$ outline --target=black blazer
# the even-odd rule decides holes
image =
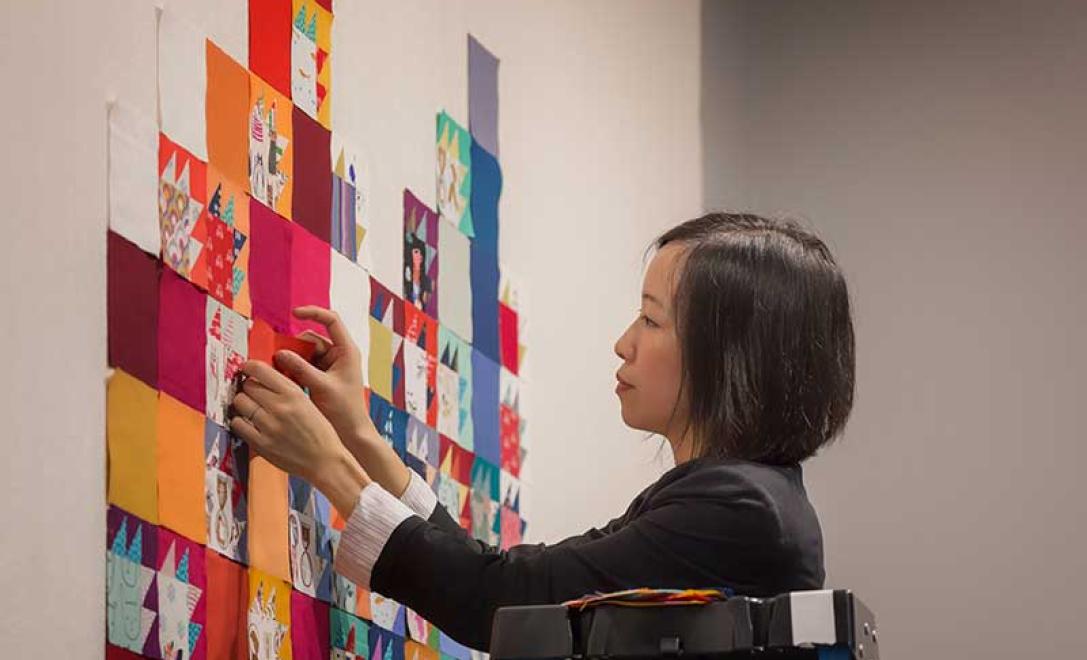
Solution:
[[[824,577],[822,542],[818,519],[806,495],[800,466],[771,466],[735,460],[697,459],[671,469],[637,497],[623,515],[604,526],[552,545],[521,545],[502,552],[468,536],[439,504],[427,521],[415,515],[401,523],[389,538],[372,570],[371,588],[408,606],[462,644],[487,651],[494,612],[500,606],[557,603],[595,592],[640,587],[683,588],[727,587],[742,595],[765,596],[793,590],[822,588]]]

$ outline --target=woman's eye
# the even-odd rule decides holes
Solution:
[[[657,327],[657,324],[651,319],[647,316],[643,314],[642,317],[644,324],[649,327]]]

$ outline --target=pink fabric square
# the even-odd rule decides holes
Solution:
[[[330,288],[331,248],[328,243],[312,235],[300,225],[294,223],[291,251],[291,267],[290,308],[306,305],[315,305],[327,308],[330,306]],[[327,332],[322,325],[309,321],[302,321],[291,316],[289,330],[293,335],[309,328],[326,337]]]
[[[257,201],[250,199],[250,238],[249,277],[253,316],[265,321],[279,332],[287,332],[291,326],[291,262],[294,225]]]
[[[159,387],[163,391],[196,410],[205,411],[205,354],[206,338],[205,329],[206,295],[189,282],[168,269],[164,269],[160,280],[158,334]]]
[[[326,660],[330,655],[330,630],[329,605],[299,592],[291,590],[290,619],[291,648],[293,660]]]

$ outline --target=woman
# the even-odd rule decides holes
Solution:
[[[437,502],[425,482],[406,467],[373,426],[363,403],[359,351],[334,313],[314,307],[298,308],[296,316],[325,324],[331,341],[320,339],[316,367],[289,351],[275,355],[278,370],[259,362],[248,362],[231,429],[270,461],[313,482],[347,518],[335,568],[350,579],[404,603],[465,645],[487,650],[494,611],[504,605],[553,603],[595,592],[635,587],[728,587],[738,593],[757,596],[822,587],[824,577],[821,532],[803,485],[800,463],[841,432],[853,404],[854,340],[846,282],[824,243],[796,225],[748,215],[711,214],[679,225],[658,238],[644,281],[640,314],[614,346],[622,361],[616,389],[626,424],[667,438],[677,465],[638,496],[623,515],[601,527],[552,545],[521,545],[503,553],[468,537]]]

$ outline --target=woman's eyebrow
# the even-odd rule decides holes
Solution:
[[[651,302],[662,308],[665,308],[664,304],[656,297],[649,293],[643,292],[642,296],[642,300]]]

